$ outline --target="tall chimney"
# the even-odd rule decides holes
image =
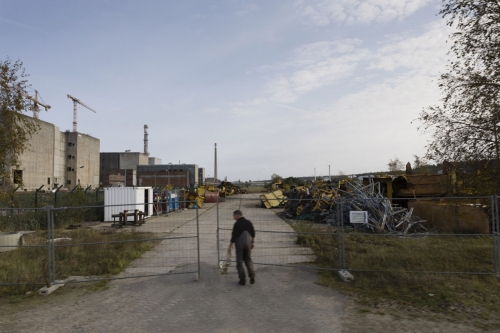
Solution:
[[[148,146],[148,125],[144,125],[144,154],[147,154],[149,157]]]
[[[215,147],[214,160],[214,182],[218,181],[217,180],[217,143],[215,143]]]

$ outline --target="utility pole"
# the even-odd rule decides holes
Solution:
[[[329,181],[331,181],[330,167],[330,164],[329,167]]]
[[[217,181],[217,143],[215,143],[214,158],[214,183],[218,182]]]
[[[316,168],[314,168],[314,179],[316,182]]]

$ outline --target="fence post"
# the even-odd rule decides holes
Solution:
[[[52,246],[51,257],[51,263],[52,275],[51,273],[52,278],[51,285],[55,283],[56,278],[55,265],[56,267],[55,260],[55,222],[54,211],[54,207],[49,207],[50,215],[50,222],[52,239],[51,242]]]
[[[219,194],[217,193],[216,211],[217,227],[216,233],[217,243],[217,266],[221,265],[220,264],[220,232],[219,227],[220,229],[219,220]]]
[[[35,195],[35,208],[38,208],[38,194],[40,190],[45,186],[43,185],[41,186],[37,189],[36,188]],[[37,210],[34,211],[37,212]]]
[[[54,207],[57,207],[57,202],[58,194],[59,190],[64,186],[62,185],[60,185],[56,190],[54,196]]]
[[[494,262],[494,266],[495,274],[500,278],[500,219],[498,207],[498,196],[494,194],[491,198],[492,202],[491,204],[492,218],[492,228],[493,240]]]
[[[339,271],[343,270],[343,257],[344,253],[343,252],[344,250],[342,244],[343,222],[343,204],[341,200],[339,202],[339,206],[337,210],[337,222],[338,230],[337,228],[338,242],[338,267]]]
[[[200,242],[199,223],[199,212],[198,203],[196,203],[196,223],[197,243],[197,259],[198,271],[196,279],[196,281],[199,281],[200,277],[201,270],[200,261]]]
[[[46,268],[47,288],[51,287],[53,279],[52,276],[52,266],[51,261],[53,257],[52,254],[53,238],[51,224],[51,209],[48,205],[45,209],[47,213],[47,266]]]

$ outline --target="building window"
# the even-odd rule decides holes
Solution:
[[[48,177],[47,184],[51,185],[50,184],[50,177]]]
[[[72,168],[71,167],[67,167],[67,171],[72,171]]]
[[[21,170],[14,170],[13,174],[14,180],[14,184],[22,184],[23,182],[23,171]]]
[[[67,180],[67,185],[71,185],[71,180]]]
[[[70,155],[68,155],[68,159],[74,159],[75,157],[76,156]]]

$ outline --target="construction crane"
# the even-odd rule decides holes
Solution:
[[[29,95],[20,89],[19,88],[11,87],[7,86],[6,88],[10,90],[17,91],[18,91],[24,96],[34,102],[33,117],[37,119],[39,119],[39,109],[38,105],[40,105],[45,108],[46,111],[51,108],[51,106],[41,102],[38,99],[38,92],[39,91],[35,90],[35,97],[33,97]]]
[[[72,96],[68,94],[67,97],[71,99],[72,100],[74,105],[73,112],[73,132],[77,132],[77,104],[79,104],[91,111],[95,113],[97,112],[91,108],[79,100],[79,99]]]

